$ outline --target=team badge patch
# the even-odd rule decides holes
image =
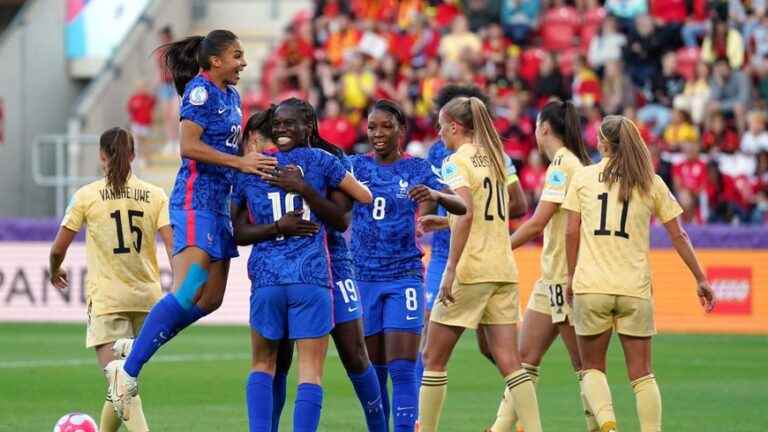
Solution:
[[[547,180],[551,185],[556,186],[563,186],[566,182],[566,175],[564,172],[557,170],[553,170],[549,176],[548,180]]]
[[[189,102],[193,105],[199,106],[204,104],[207,100],[208,96],[207,91],[204,86],[198,86],[191,90],[189,97]]]

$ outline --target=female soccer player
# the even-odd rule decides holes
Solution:
[[[172,244],[172,234],[168,214],[168,199],[163,190],[139,179],[131,173],[131,163],[134,158],[134,141],[127,130],[112,127],[100,136],[100,158],[105,177],[79,189],[73,197],[51,248],[49,273],[52,284],[60,290],[68,289],[67,274],[61,267],[70,244],[83,225],[87,225],[86,251],[88,272],[87,287],[88,320],[86,347],[94,347],[99,364],[103,368],[114,359],[112,348],[116,339],[133,337],[137,334],[150,308],[161,295],[160,276],[156,255],[155,233],[160,233],[170,260]],[[126,427],[132,431],[149,431],[140,400],[137,396],[126,419]],[[105,432],[117,432],[121,423],[108,399],[102,409],[99,430]]]
[[[387,390],[387,374],[391,375],[393,386],[392,410],[395,432],[412,432],[416,421],[418,400],[415,367],[424,315],[423,270],[422,253],[416,242],[415,218],[417,213],[433,212],[436,204],[442,204],[450,213],[464,213],[464,203],[441,182],[424,159],[403,156],[401,144],[405,131],[405,116],[394,102],[379,99],[374,105],[368,117],[368,138],[374,150],[372,154],[352,157],[352,164],[356,177],[371,189],[374,197],[372,204],[354,204],[351,243],[355,271],[364,309],[363,316],[368,353],[378,374],[385,414],[390,412]]]
[[[430,313],[439,292],[439,287],[447,261],[449,249],[450,237],[447,221],[440,220],[446,215],[445,209],[438,207],[438,216],[426,216],[420,219],[420,225],[427,230],[434,228],[443,227],[433,232],[430,260],[425,277],[426,309],[425,321],[429,323]],[[509,158],[505,157],[507,168],[507,190],[510,200],[509,214],[511,219],[519,217],[525,214],[528,208],[527,200],[519,182],[514,166]],[[477,87],[473,85],[466,85],[450,84],[442,88],[435,99],[434,104],[438,113],[449,101],[457,97],[477,97],[489,108],[490,102],[487,96]],[[437,172],[441,171],[444,160],[454,152],[447,148],[444,142],[440,139],[430,147],[428,159]],[[489,356],[487,345],[482,336],[484,332],[477,332],[478,342],[484,355]],[[423,370],[423,364],[420,360],[417,365],[417,382],[421,381]],[[422,349],[426,339],[428,326],[425,326],[422,342]]]
[[[541,431],[536,395],[530,376],[521,366],[517,346],[518,299],[517,294],[517,269],[510,245],[507,224],[508,197],[506,193],[506,177],[501,140],[492,125],[489,113],[480,99],[461,97],[452,100],[441,111],[438,119],[441,138],[455,153],[444,162],[442,173],[443,179],[467,204],[467,213],[450,219],[452,235],[449,256],[442,280],[439,300],[432,312],[424,355],[425,370],[420,393],[419,420],[421,431],[436,432],[447,388],[447,376],[446,367],[452,351],[465,328],[475,329],[483,323],[488,346],[499,370],[506,381],[505,397],[514,402],[506,409],[514,409],[527,432]]]
[[[331,333],[341,360],[352,382],[363,409],[369,431],[386,431],[386,427],[377,375],[370,363],[365,346],[362,322],[362,313],[350,255],[343,233],[349,227],[347,214],[351,209],[352,203],[349,197],[341,191],[331,189],[329,196],[332,203],[322,197],[298,175],[284,169],[268,181],[288,192],[299,194],[311,209],[326,226],[326,238],[331,267],[334,307],[334,327]],[[298,137],[302,145],[327,151],[339,159],[346,170],[351,171],[350,161],[340,149],[322,139],[318,133],[317,122],[314,108],[307,102],[296,99],[290,99],[281,103],[281,116],[292,114],[291,119],[308,126],[308,137]],[[281,413],[286,397],[287,374],[292,360],[292,344],[286,341],[279,348],[273,387],[273,402],[272,431],[277,432]],[[269,117],[270,126],[268,130],[262,127],[256,132],[251,133],[250,128],[258,126],[258,122],[249,120],[244,133],[244,142],[255,135],[272,138],[270,110],[263,117]]]
[[[333,326],[333,303],[330,282],[329,258],[325,245],[325,226],[307,203],[309,195],[322,200],[328,188],[337,188],[359,202],[372,202],[371,193],[346,170],[338,158],[323,150],[304,147],[311,133],[311,123],[303,121],[304,113],[290,100],[276,108],[272,121],[272,134],[279,150],[275,155],[282,170],[300,173],[306,186],[313,191],[303,190],[301,196],[272,184],[282,182],[245,174],[238,174],[235,193],[236,205],[247,207],[251,224],[237,220],[237,241],[241,244],[253,244],[248,266],[252,287],[251,299],[252,365],[247,387],[247,394],[250,431],[270,431],[273,425],[273,384],[280,341],[286,338],[296,340],[299,357],[299,383],[294,414],[294,430],[313,431],[318,427],[323,393],[320,386],[329,334]]]
[[[544,241],[541,259],[541,278],[536,282],[525,313],[520,336],[520,353],[522,365],[529,373],[534,384],[538,381],[540,361],[559,333],[570,355],[572,365],[578,374],[581,368],[575,333],[569,320],[570,310],[565,300],[565,288],[567,281],[567,270],[565,254],[565,230],[567,215],[560,205],[564,200],[568,185],[576,171],[583,166],[591,163],[583,141],[578,113],[570,102],[552,101],[543,107],[537,119],[536,138],[540,151],[548,157],[551,162],[546,174],[544,188],[533,216],[515,231],[511,237],[511,246],[514,251],[544,231]],[[492,431],[502,431],[513,430],[517,420],[512,411],[503,406],[508,402],[503,398]],[[598,430],[593,417],[585,408],[589,431]]]
[[[662,222],[675,248],[697,281],[697,295],[701,304],[708,313],[714,307],[714,294],[701,268],[689,239],[680,222],[681,208],[661,178],[654,173],[649,152],[635,124],[623,116],[607,116],[598,130],[599,149],[603,156],[602,161],[577,172],[571,182],[563,206],[568,212],[566,247],[569,282],[566,297],[573,307],[573,320],[580,350],[583,370],[582,390],[602,432],[616,431],[617,427],[606,375],[606,353],[613,328],[619,334],[631,383],[636,396],[636,404],[642,432],[661,431],[661,398],[651,366],[651,337],[655,332],[649,255],[649,227],[652,216]]]
[[[238,157],[241,123],[240,97],[234,87],[246,63],[242,47],[234,33],[224,30],[214,30],[204,37],[194,36],[162,47],[178,93],[182,95],[181,116],[181,150],[182,162],[170,200],[170,218],[173,229],[173,293],[165,296],[152,309],[135,343],[120,343],[130,353],[125,361],[115,361],[107,366],[110,382],[109,394],[119,415],[123,417],[124,407],[138,391],[137,378],[142,367],[161,346],[186,327],[217,308],[221,304],[226,284],[230,258],[237,256],[229,215],[231,180],[235,171],[256,172],[275,166],[274,158],[268,158],[256,153]]]

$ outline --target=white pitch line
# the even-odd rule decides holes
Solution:
[[[75,367],[87,365],[91,365],[95,366],[98,364],[95,357],[79,358],[40,360],[0,361],[0,369],[44,368],[63,367]],[[159,355],[151,360],[152,363],[202,362],[209,361],[214,361],[243,360],[250,359],[251,355],[247,353],[216,353],[214,354],[189,354],[167,355]]]

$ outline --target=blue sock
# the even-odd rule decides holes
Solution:
[[[322,406],[323,394],[323,390],[320,385],[308,383],[301,383],[298,386],[294,412],[293,427],[294,432],[315,432],[318,428]]]
[[[287,391],[287,374],[284,372],[277,372],[274,377],[272,391],[273,402],[272,411],[272,425],[271,432],[279,432],[279,425],[281,414],[285,404]]]
[[[246,390],[249,427],[249,432],[269,432],[272,424],[272,395],[273,377],[267,373],[261,372],[251,372],[248,377]]]
[[[387,363],[392,380],[393,386],[393,394],[392,409],[394,416],[394,432],[414,432],[415,421],[418,419],[418,387],[416,384],[415,361],[399,359]]]
[[[124,369],[131,377],[137,377],[143,366],[161,346],[174,337],[184,323],[189,320],[189,312],[184,310],[172,294],[168,294],[155,304],[147,316],[140,332],[133,345],[131,352],[125,362]]]
[[[379,385],[382,401],[382,406],[387,427],[388,430],[390,415],[390,405],[388,389],[388,367],[385,365],[373,365],[375,370],[378,377]]]
[[[368,369],[364,372],[360,374],[349,374],[349,377],[352,382],[363,409],[365,416],[369,432],[387,432],[388,428],[383,408],[381,392],[379,386],[379,380],[375,369],[369,365]]]
[[[423,354],[422,352],[419,352],[417,358],[415,367],[417,389],[421,384],[421,383],[423,376],[424,371]]]

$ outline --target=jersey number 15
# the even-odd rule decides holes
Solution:
[[[123,254],[130,253],[130,248],[125,245],[125,242],[123,230],[122,217],[119,210],[116,210],[110,214],[110,217],[115,220],[115,224],[118,247],[113,249],[113,254]],[[134,224],[134,218],[141,218],[145,214],[141,211],[133,210],[128,210],[128,219],[130,230],[135,236],[135,240],[133,245],[137,253],[141,252],[143,233],[139,226]]]

